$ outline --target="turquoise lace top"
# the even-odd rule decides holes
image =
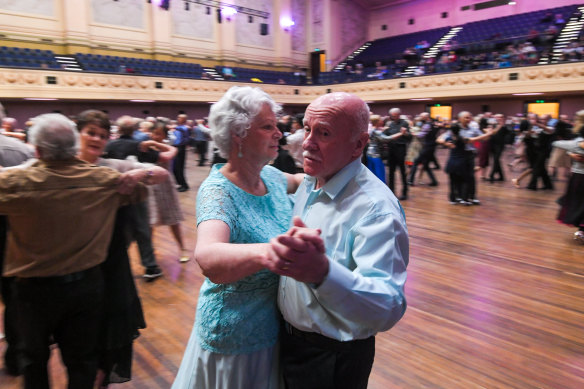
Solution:
[[[230,354],[251,353],[274,345],[278,337],[279,323],[279,313],[277,307],[278,276],[268,270],[263,270],[233,283],[227,284],[215,284],[206,278],[201,288],[198,301],[195,326],[201,347],[217,353]],[[197,196],[197,224],[207,220],[221,220],[230,227],[230,243],[267,243],[271,238],[288,230],[292,213],[292,206],[287,195],[287,181],[283,173],[270,166],[263,167],[260,175],[267,189],[265,196],[256,196],[248,193],[236,186],[218,171],[224,164],[214,165],[208,178],[202,183]]]

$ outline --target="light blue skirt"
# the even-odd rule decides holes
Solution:
[[[196,334],[195,328],[193,328],[180,368],[171,389],[247,389],[251,388],[258,389],[279,389],[284,388],[279,365],[279,343],[272,347],[247,354],[223,354],[215,353],[200,347]]]

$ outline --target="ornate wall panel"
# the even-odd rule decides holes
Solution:
[[[312,10],[311,14],[312,18],[312,43],[315,44],[324,43],[324,0],[314,0],[311,2]]]
[[[214,25],[216,18],[216,14],[215,9],[211,8],[209,14],[206,13],[207,7],[199,4],[189,3],[189,10],[184,10],[184,3],[176,3],[170,10],[172,15],[173,33],[179,35],[211,40],[214,38]]]
[[[367,31],[368,27],[367,22],[367,12],[355,2],[351,0],[340,0],[341,4],[337,5],[341,10],[341,36],[343,37],[342,41],[341,54],[352,50],[360,45],[367,40]]]
[[[291,29],[292,35],[292,51],[306,52],[306,32],[307,10],[307,4],[306,0],[292,0],[291,5],[291,17],[295,24]]]
[[[142,29],[144,28],[144,15],[143,17],[145,2],[144,0],[120,0],[116,1],[108,0],[91,0],[92,22]]]
[[[42,15],[47,16],[54,16],[54,0],[0,0],[0,9],[11,11],[21,12],[25,13]]]
[[[234,19],[236,34],[236,42],[239,44],[259,46],[269,48],[274,47],[274,29],[279,23],[279,16],[274,14],[273,0],[239,0],[237,5],[242,7],[249,8],[269,13],[270,15],[268,19],[264,19],[253,15],[252,23],[249,22],[248,15],[242,14],[237,14]],[[268,35],[260,35],[260,24],[268,23]]]

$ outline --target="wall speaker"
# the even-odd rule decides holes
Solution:
[[[260,26],[260,35],[262,35],[263,36],[268,35],[268,24],[266,23],[261,23]]]

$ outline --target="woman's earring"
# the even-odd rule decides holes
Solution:
[[[239,147],[238,158],[242,158],[243,157],[242,150],[242,145],[240,142]]]

